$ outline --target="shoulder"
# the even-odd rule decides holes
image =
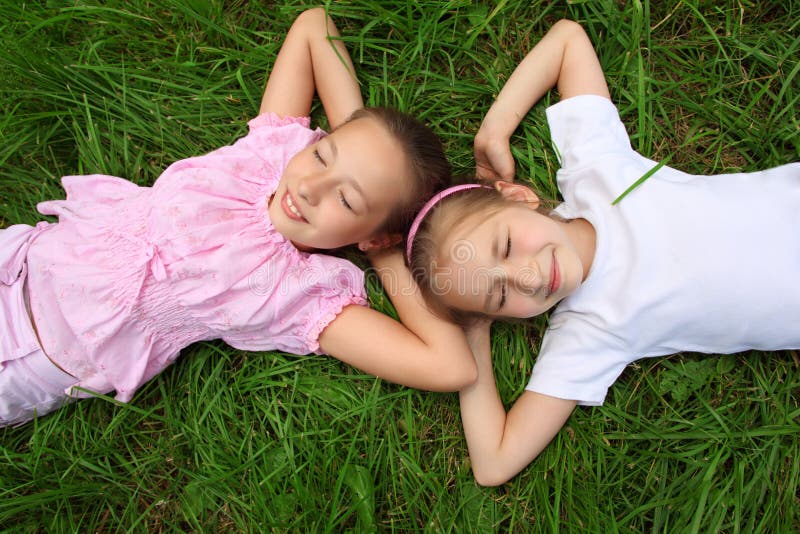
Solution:
[[[304,300],[313,301],[318,299],[356,296],[362,298],[366,297],[364,286],[365,277],[363,271],[353,263],[343,258],[321,253],[307,253],[299,252],[293,266],[285,273],[287,281],[296,295]]]
[[[272,112],[265,112],[248,121],[248,125],[251,131],[262,128],[276,128],[296,125],[307,129],[310,128],[310,117],[306,116],[302,117],[282,116]]]
[[[303,317],[300,323],[302,333],[311,352],[319,352],[319,337],[329,324],[346,308],[351,305],[367,306],[367,298],[364,282],[364,272],[351,262],[341,258],[324,254],[303,254],[300,262],[290,275],[294,277],[294,291],[299,309],[304,310],[299,314]]]
[[[619,121],[620,115],[618,109],[610,99],[597,95],[585,94],[564,99],[548,107],[545,111],[550,127],[558,127],[565,123],[574,126],[582,126],[597,123],[603,124],[609,121]]]
[[[548,120],[552,118],[556,119],[562,116],[568,116],[572,114],[578,114],[582,116],[596,116],[614,115],[618,116],[618,110],[614,103],[608,98],[603,96],[591,94],[582,94],[563,99],[556,103],[549,106],[546,110]]]
[[[244,145],[259,152],[270,149],[281,147],[285,153],[292,154],[319,140],[328,134],[319,128],[310,129],[310,117],[301,117],[281,116],[270,111],[259,115],[248,122],[249,131],[247,135],[238,141],[237,145]]]
[[[552,142],[563,167],[582,166],[605,154],[632,151],[628,135],[617,108],[608,98],[595,95],[579,95],[561,101],[549,107],[546,111]]]
[[[608,389],[618,377],[629,362],[627,344],[596,322],[589,313],[565,312],[558,316],[546,333],[529,382],[525,389],[560,398],[574,399],[585,405],[602,405]]]

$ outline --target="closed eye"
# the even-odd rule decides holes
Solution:
[[[510,234],[509,232],[507,239],[506,246],[504,254],[504,257],[507,258],[509,257],[511,249],[511,239]]]
[[[347,209],[350,211],[354,211],[352,207],[348,202],[344,195],[340,190],[338,193],[340,203]]]
[[[326,166],[326,162],[325,161],[321,156],[319,150],[315,148],[312,153],[314,158],[324,166]]]
[[[505,304],[506,300],[507,287],[507,283],[504,282],[501,287],[501,297],[499,301],[497,310],[498,312],[502,310]]]

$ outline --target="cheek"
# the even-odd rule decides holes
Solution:
[[[461,309],[465,306],[463,288],[459,288],[459,285],[448,269],[436,269],[431,278],[431,283],[430,287],[431,291],[436,297],[440,298],[446,306]]]
[[[293,173],[298,164],[300,158],[302,154],[302,152],[296,154],[288,161],[286,166],[283,172],[284,176]]]
[[[284,170],[284,175],[293,175],[302,173],[303,170],[308,168],[311,164],[313,157],[311,154],[312,149],[309,147],[295,154],[288,162]]]
[[[560,240],[563,233],[553,220],[546,216],[535,212],[534,218],[522,221],[516,226],[517,230],[512,238],[516,237],[520,242],[531,248],[539,248],[547,245],[555,240]]]
[[[518,237],[518,242],[520,250],[532,252],[538,251],[546,245],[547,241],[544,237],[546,234],[542,228],[530,227],[528,232],[522,232]],[[514,244],[512,243],[512,248]]]

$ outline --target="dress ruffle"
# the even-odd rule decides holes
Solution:
[[[350,295],[349,298],[335,298],[326,308],[321,309],[321,313],[316,317],[312,318],[308,325],[308,332],[306,338],[306,343],[310,351],[320,355],[319,337],[325,329],[341,312],[346,307],[352,305],[357,305],[366,306],[367,302],[365,297],[358,295]]]

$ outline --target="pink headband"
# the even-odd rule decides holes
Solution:
[[[414,239],[417,232],[424,218],[437,203],[448,196],[459,191],[481,187],[488,187],[484,185],[473,183],[467,183],[450,187],[441,191],[433,196],[421,209],[416,216],[412,224],[407,237],[406,254],[407,260],[410,265]]]

